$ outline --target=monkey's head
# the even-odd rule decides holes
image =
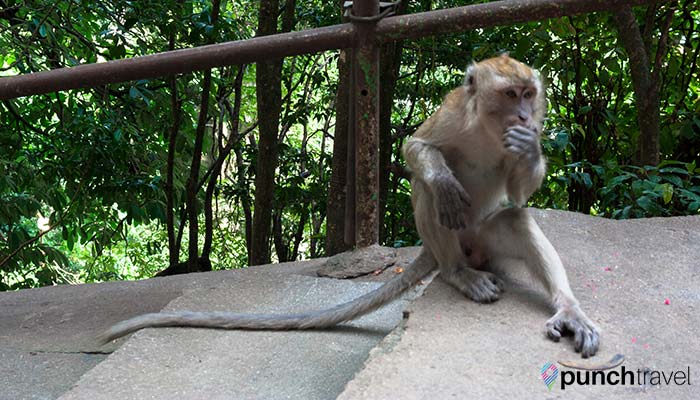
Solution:
[[[544,89],[538,73],[526,65],[504,54],[470,65],[467,69],[464,82],[470,96],[471,107],[474,107],[479,118],[489,131],[496,133],[502,133],[509,127],[516,125],[521,125],[541,133],[545,109]]]

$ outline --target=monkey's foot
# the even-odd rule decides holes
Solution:
[[[547,336],[553,341],[558,342],[562,335],[568,332],[573,333],[574,337],[575,352],[580,352],[583,358],[587,358],[594,355],[597,351],[599,347],[600,331],[588,318],[578,306],[563,307],[551,318],[546,323]]]
[[[471,268],[465,267],[446,277],[445,278],[448,282],[459,290],[465,295],[474,301],[480,303],[489,303],[498,300],[499,295],[502,291],[502,281],[494,274],[487,271],[475,270]]]

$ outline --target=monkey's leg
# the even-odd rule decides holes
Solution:
[[[476,302],[485,303],[496,301],[502,289],[500,279],[493,274],[486,271],[476,270],[468,265],[468,260],[458,235],[459,231],[448,229],[439,223],[429,192],[426,187],[419,191],[414,189],[413,201],[416,225],[424,246],[436,258],[440,271],[440,276],[447,282],[459,290],[468,297]]]
[[[549,338],[557,342],[565,331],[571,331],[574,335],[575,350],[582,353],[584,358],[594,355],[598,351],[600,331],[581,309],[571,290],[564,267],[556,251],[534,220],[523,208],[512,208],[500,211],[487,219],[481,230],[481,237],[484,241],[490,258],[497,263],[498,259],[511,258],[522,259],[535,276],[542,281],[556,310],[555,315],[546,322],[546,328]]]

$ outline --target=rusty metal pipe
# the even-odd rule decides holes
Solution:
[[[624,6],[630,6],[653,3],[655,0],[505,0],[467,6],[397,16],[383,19],[377,23],[376,34],[381,43],[401,39],[414,39],[432,35],[458,32],[478,28],[484,28],[523,22],[536,21],[565,16],[570,16],[594,12],[618,9]]]
[[[355,182],[355,246],[365,247],[378,243],[379,224],[378,217],[379,165],[379,63],[380,59],[379,44],[375,37],[375,22],[358,22],[356,29],[356,44],[353,63],[354,85],[354,100]],[[379,14],[379,0],[354,0],[353,12],[356,17],[370,18]]]
[[[248,63],[269,59],[355,46],[356,31],[351,23],[326,27],[179,50],[132,58],[0,78],[0,100],[77,88],[83,88],[134,80],[160,77],[229,65]],[[615,9],[628,5],[650,4],[655,0],[506,0],[442,10],[385,18],[376,24],[376,37],[380,42],[421,37],[486,27]]]
[[[15,76],[0,78],[0,100],[10,99],[30,95],[47,93],[69,89],[93,87],[112,83],[160,77],[229,65],[249,63],[262,60],[348,47],[352,47],[354,43],[355,29],[351,24],[342,24],[333,26],[254,38],[249,39],[165,52],[151,55],[91,64]]]

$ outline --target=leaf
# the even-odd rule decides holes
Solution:
[[[56,282],[57,278],[57,273],[50,268],[44,267],[35,273],[35,277],[37,278],[39,284],[43,286],[50,285]]]
[[[135,26],[138,21],[138,19],[134,17],[127,17],[124,23],[124,30],[128,31],[129,30],[134,26]]]
[[[625,219],[629,218],[632,208],[632,206],[626,206],[622,211],[622,218]]]
[[[692,203],[688,206],[688,210],[692,213],[700,213],[700,201],[697,201]]]
[[[678,192],[683,196],[688,198],[689,200],[694,201],[700,201],[700,195],[695,193],[692,191],[683,189],[679,189]]]
[[[71,266],[69,260],[64,253],[57,249],[51,246],[42,244],[43,245],[38,246],[45,255],[47,260],[54,262],[62,267],[67,268]]]
[[[593,185],[592,181],[590,177],[590,174],[586,173],[583,173],[582,175],[584,186],[585,184],[586,188],[590,189]]]
[[[126,55],[126,50],[124,44],[119,44],[110,48],[109,51],[110,56],[114,59],[120,59],[125,57]]]
[[[613,188],[617,186],[630,179],[632,177],[629,175],[621,175],[613,178],[609,180],[607,187]]]
[[[677,176],[673,175],[667,175],[669,176],[664,176],[663,179],[669,182],[675,186],[680,188],[684,187],[682,179]]]
[[[664,203],[665,204],[667,204],[671,202],[674,193],[674,189],[672,185],[668,183],[659,185],[658,186],[661,190]]]
[[[523,36],[517,43],[516,47],[515,48],[515,54],[514,56],[519,59],[521,59],[526,55],[528,50],[532,47],[531,39],[527,37]]]
[[[680,174],[685,176],[689,175],[689,173],[686,169],[675,167],[666,167],[668,168],[663,168],[659,169],[659,172],[662,173],[666,174],[671,173]]]
[[[130,97],[134,99],[143,97],[143,95],[139,89],[137,87],[133,86],[132,86],[129,91],[129,93]]]
[[[619,74],[621,70],[618,62],[619,58],[614,56],[609,56],[604,59],[604,64],[610,72],[614,73],[615,74]]]
[[[649,211],[653,208],[653,201],[647,196],[641,196],[641,197],[637,199],[636,203],[644,210],[648,212]]]
[[[553,147],[557,150],[563,150],[569,145],[570,141],[568,133],[564,131],[561,132],[558,132],[553,141],[552,142],[554,146]]]

